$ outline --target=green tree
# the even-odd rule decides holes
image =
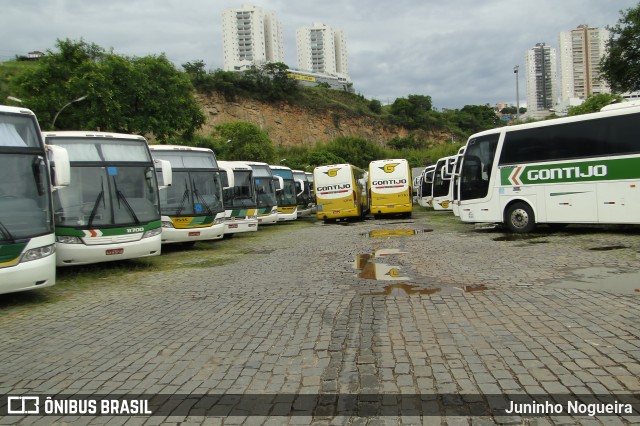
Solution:
[[[386,151],[382,147],[372,142],[362,138],[356,137],[338,137],[326,144],[325,148],[337,157],[342,159],[347,162],[362,168],[367,168],[371,160],[386,158]]]
[[[574,115],[578,115],[596,112],[600,111],[601,108],[612,103],[619,102],[623,100],[622,96],[613,94],[599,94],[588,97],[581,105],[569,107],[567,112],[570,116]]]
[[[50,129],[56,116],[67,103],[82,96],[87,96],[86,100],[68,106],[55,122],[56,129],[95,129],[118,132],[153,135],[161,141],[180,134],[190,137],[204,122],[204,117],[193,95],[194,89],[187,75],[177,70],[164,55],[128,58],[108,52],[96,45],[81,41],[77,42],[68,40],[57,40],[58,52],[48,51],[47,55],[40,60],[38,66],[13,79],[14,91],[38,116],[43,129]]]
[[[318,147],[309,153],[308,157],[308,161],[309,165],[313,168],[321,165],[340,164],[347,162],[343,158],[339,157],[333,153],[323,148]]]
[[[275,148],[267,133],[260,129],[252,123],[244,122],[230,122],[221,124],[215,127],[212,135],[215,140],[217,150],[214,149],[221,159],[228,160],[236,160],[257,161],[271,163],[275,160]]]
[[[600,63],[602,76],[606,79],[613,91],[618,93],[635,91],[640,90],[640,3],[639,5],[621,12],[621,17],[616,25],[608,28],[610,32],[610,37],[606,46],[606,52]]]
[[[410,95],[406,98],[397,98],[391,106],[389,110],[392,117],[392,121],[396,124],[412,129],[424,128],[428,113],[432,108],[432,101],[430,96],[416,95]]]
[[[382,105],[380,101],[375,99],[372,99],[369,103],[368,105],[370,110],[374,113],[377,114],[381,114],[382,112]]]

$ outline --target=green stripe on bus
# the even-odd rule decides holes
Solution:
[[[114,228],[105,228],[95,227],[80,229],[56,226],[55,232],[57,236],[72,236],[83,237],[86,235],[85,231],[98,231],[103,236],[113,236],[144,232],[151,230],[156,229],[161,227],[161,220],[153,221],[145,224]]]
[[[634,158],[607,159],[548,164],[536,164],[504,167],[500,169],[501,184],[515,186],[554,183],[569,183],[632,179],[640,179],[640,157]]]
[[[10,266],[16,263],[17,258],[20,256],[27,244],[27,242],[20,242],[22,243],[4,244],[0,244],[0,267],[6,266]]]

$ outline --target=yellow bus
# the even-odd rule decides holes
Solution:
[[[368,181],[370,196],[370,210],[373,215],[377,217],[381,215],[400,214],[411,217],[412,209],[411,171],[407,159],[388,159],[386,160],[375,160],[369,163]]]
[[[368,172],[350,164],[336,164],[315,167],[313,175],[314,187],[317,208],[316,215],[318,219],[322,219],[326,222],[343,218],[363,218],[369,210],[368,178]]]

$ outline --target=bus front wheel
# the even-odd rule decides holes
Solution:
[[[505,217],[505,223],[509,230],[515,233],[528,233],[533,231],[535,227],[535,217],[532,209],[527,203],[518,202],[513,204],[507,209]]]

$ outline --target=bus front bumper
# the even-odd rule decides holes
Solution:
[[[161,234],[131,242],[92,246],[83,244],[70,244],[56,243],[57,258],[56,262],[58,266],[69,266],[130,259],[160,255],[161,251]]]

